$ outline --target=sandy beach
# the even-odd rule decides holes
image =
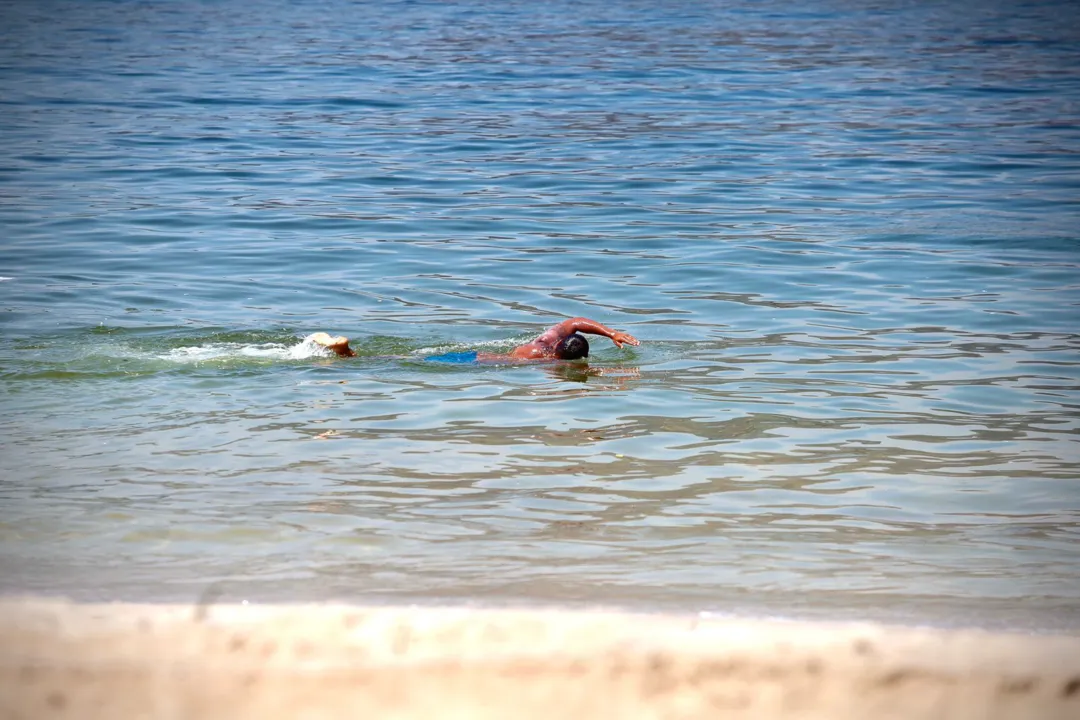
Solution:
[[[10,599],[0,603],[0,694],[3,718],[299,718],[360,717],[401,718],[951,718],[1080,718],[1080,637],[1015,634],[841,623],[812,623],[595,611],[413,607],[304,606],[81,604],[42,599]]]

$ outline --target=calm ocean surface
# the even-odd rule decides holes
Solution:
[[[793,617],[860,618],[1031,629],[1080,629],[1080,6],[1068,2],[940,1],[459,2],[14,0],[0,5],[0,592],[64,593],[81,599],[520,603],[594,604]],[[589,364],[506,367],[435,366],[424,355],[469,349],[506,350],[574,314],[590,317],[642,339],[637,349],[595,340]],[[361,357],[327,358],[301,340],[318,329],[351,336]]]

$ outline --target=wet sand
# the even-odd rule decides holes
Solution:
[[[342,717],[417,718],[829,718],[1080,718],[1080,637],[1031,635],[841,623],[813,623],[582,611],[330,606],[161,606],[133,604],[80,604],[38,599],[0,600],[0,712],[4,718],[319,718]]]

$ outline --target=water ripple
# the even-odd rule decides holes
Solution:
[[[465,599],[610,602],[790,615],[850,613],[904,620],[1077,628],[1080,364],[1077,210],[1080,82],[1076,12],[1059,5],[780,3],[384,3],[365,8],[334,0],[189,5],[53,1],[0,8],[7,41],[0,49],[0,219],[6,232],[0,251],[0,424],[7,442],[0,459],[2,590],[68,592],[82,597],[190,599],[217,580],[240,598]],[[618,350],[597,339],[588,366],[435,368],[423,355],[475,347],[504,352],[560,318],[585,314],[641,337],[643,346]],[[301,341],[316,329],[351,335],[360,356],[342,362]]]

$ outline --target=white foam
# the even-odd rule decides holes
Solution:
[[[296,345],[286,348],[286,358],[292,360],[306,359],[313,357],[332,357],[336,354],[327,348],[314,342],[309,335]]]
[[[334,353],[306,338],[298,344],[290,346],[277,343],[251,344],[233,343],[210,343],[203,345],[176,348],[156,357],[160,359],[181,363],[192,363],[243,358],[274,360],[301,360],[316,357],[330,357]]]
[[[11,277],[0,276],[0,282],[7,281],[15,279]]]

